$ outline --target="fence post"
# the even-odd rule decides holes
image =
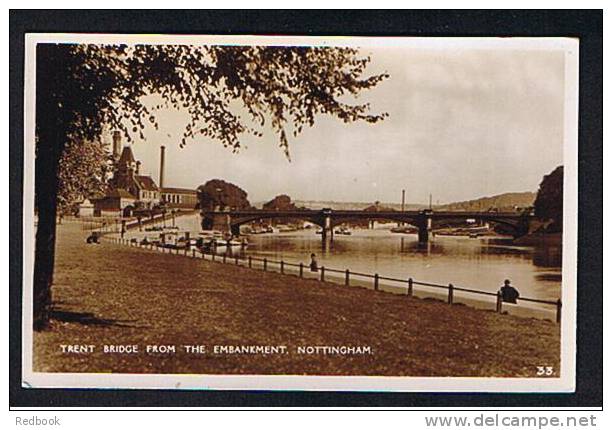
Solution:
[[[556,322],[559,323],[561,322],[562,308],[562,304],[561,299],[558,299],[556,303],[556,307],[557,311],[556,316]]]
[[[498,291],[497,295],[496,304],[496,311],[497,313],[501,313],[502,311],[502,299],[501,292]]]
[[[226,261],[226,255],[224,252],[223,257],[223,262],[225,265]]]
[[[267,258],[264,258],[263,261],[263,271],[266,271],[267,269]]]
[[[299,277],[302,278],[303,276],[303,263],[300,262],[299,267]]]
[[[235,264],[238,265],[239,263],[239,259],[237,255],[235,258]]]
[[[321,268],[321,274],[320,279],[323,283],[325,279],[325,268],[323,265]]]
[[[378,273],[375,273],[374,278],[374,290],[377,291],[379,290],[379,277]]]
[[[454,287],[452,283],[449,283],[448,288],[448,304],[453,304]]]
[[[252,257],[250,256],[248,256],[248,267],[251,268],[252,268]]]
[[[195,249],[192,249],[192,258],[196,258],[194,257],[196,256]]]
[[[410,278],[408,280],[408,293],[407,291],[408,296],[412,296],[413,294],[413,280],[414,279]]]
[[[280,273],[283,274],[284,274],[284,262],[282,259],[280,262]]]
[[[349,286],[349,279],[350,273],[348,269],[346,269],[345,274],[345,286]]]
[[[215,261],[215,257],[216,253],[214,249],[213,250],[211,254],[212,256],[212,261]]]

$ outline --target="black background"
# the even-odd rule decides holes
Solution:
[[[95,11],[19,11],[11,10],[10,15],[10,348],[10,407],[150,407],[154,406],[231,407],[263,406],[368,407],[602,407],[602,256],[602,210],[602,46],[603,13],[599,10],[587,11],[444,10],[404,11],[202,11]],[[143,390],[21,389],[22,202],[23,182],[23,132],[24,37],[27,32],[98,33],[345,35],[380,36],[564,36],[580,38],[579,119],[579,207],[577,374],[576,392],[571,394],[384,393],[322,392],[208,391]]]

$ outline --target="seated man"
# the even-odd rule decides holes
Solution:
[[[510,285],[510,280],[506,279],[503,286],[499,289],[502,297],[502,302],[512,303],[516,304],[518,299],[520,295],[517,289],[516,289]]]
[[[313,272],[317,272],[318,270],[318,265],[315,254],[313,253],[312,252],[311,257],[310,270]]]

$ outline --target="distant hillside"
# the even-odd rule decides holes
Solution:
[[[494,196],[481,198],[472,200],[452,203],[444,205],[437,206],[434,208],[438,210],[461,211],[485,211],[489,209],[497,209],[501,211],[512,211],[516,207],[528,207],[533,206],[536,197],[536,193],[530,192],[515,192],[511,193],[506,193]]]
[[[296,200],[295,204],[300,207],[306,207],[312,209],[317,209],[330,208],[336,210],[363,210],[373,205],[375,202],[340,202],[330,201]],[[401,203],[396,203],[380,202],[379,207],[390,208],[396,210],[401,210]],[[424,209],[427,205],[423,205],[411,203],[405,203],[405,210],[413,210]]]
[[[514,210],[515,207],[532,207],[537,193],[529,192],[511,192],[467,201],[456,202],[440,205],[434,205],[433,210],[471,211],[486,210],[494,208],[501,211],[506,210]],[[294,200],[293,203],[298,207],[303,207],[316,210],[326,208],[330,208],[336,210],[363,210],[373,205],[375,202],[347,202],[304,200]],[[405,203],[405,210],[417,210],[429,208],[427,204]],[[380,202],[378,206],[395,210],[401,210],[401,203]],[[254,205],[261,209],[263,202],[256,202]]]

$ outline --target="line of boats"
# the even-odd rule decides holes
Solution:
[[[138,242],[142,245],[153,245],[173,249],[196,249],[202,251],[208,251],[220,248],[245,248],[249,245],[246,237],[236,238],[224,233],[220,231],[212,230],[201,231],[197,237],[190,237],[190,232],[182,232],[174,228],[167,228],[161,230],[158,237],[150,238],[146,236],[139,241],[137,238],[132,238],[131,242]]]
[[[193,238],[188,231],[180,231],[177,226],[167,227],[151,227],[144,230],[148,233],[158,233],[156,237],[152,238],[148,236],[141,238],[132,238],[131,242],[143,245],[154,245],[166,248],[177,249],[195,249],[205,252],[215,251],[221,249],[245,248],[249,245],[247,235],[252,234],[271,233],[297,231],[297,228],[293,229],[289,226],[282,226],[276,229],[269,227],[258,230],[254,229],[246,232],[246,236],[235,237],[228,233],[216,230],[205,230],[200,232]],[[485,235],[490,234],[490,228],[482,226],[477,227],[437,229],[431,233],[435,235],[458,236],[468,236],[474,238]],[[412,234],[418,233],[418,228],[411,225],[392,227],[391,233]],[[334,229],[334,235],[352,235],[352,231],[347,227],[341,226]],[[323,234],[322,229],[318,229],[315,234]]]
[[[342,226],[334,230],[334,234],[337,235],[352,235],[352,231],[347,227]],[[323,230],[322,229],[318,229],[316,232],[316,234],[323,234]]]
[[[432,234],[443,236],[467,236],[471,238],[488,235],[492,233],[491,229],[487,226],[477,226],[473,227],[467,227],[443,228],[432,230]],[[418,228],[411,225],[402,226],[394,227],[389,230],[393,233],[412,234],[418,233]]]

